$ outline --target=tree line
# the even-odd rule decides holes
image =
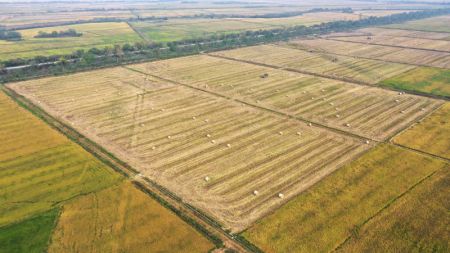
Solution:
[[[0,26],[0,40],[15,41],[21,40],[22,38],[21,34],[19,32],[15,31],[9,31],[4,27]]]
[[[88,50],[78,50],[71,54],[67,55],[39,56],[32,59],[15,59],[2,62],[3,67],[11,67],[23,65],[30,65],[30,67],[13,70],[3,69],[0,75],[0,82],[12,81],[40,76],[61,74],[65,73],[129,63],[170,58],[207,52],[281,41],[285,41],[294,37],[326,34],[332,32],[341,32],[371,26],[376,26],[404,22],[410,20],[426,18],[434,16],[450,14],[450,9],[436,9],[423,11],[395,14],[382,17],[370,17],[362,20],[346,21],[337,21],[310,26],[297,26],[286,28],[280,28],[268,30],[248,31],[230,34],[216,34],[202,38],[188,39],[165,43],[149,43],[139,42],[132,44],[116,45],[112,47],[100,48],[92,48]]]
[[[50,38],[69,37],[78,37],[82,36],[82,33],[78,33],[75,29],[67,29],[69,30],[61,31],[55,31],[49,32],[39,31],[38,34],[33,38]]]

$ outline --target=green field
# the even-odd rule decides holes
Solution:
[[[114,23],[93,23],[42,28],[30,29],[18,31],[23,35],[23,40],[19,41],[6,41],[0,40],[0,59],[5,60],[19,58],[29,58],[41,55],[47,56],[54,55],[69,54],[79,49],[87,50],[94,47],[102,48],[116,44],[134,43],[143,40],[125,23]],[[40,31],[50,32],[66,30],[71,28],[84,34],[80,37],[46,38],[33,38]]]
[[[426,93],[443,96],[450,97],[450,70],[448,69],[433,68],[427,67],[418,67],[411,70],[391,78],[384,80],[379,83],[382,85],[404,90],[417,91],[421,92]]]
[[[0,253],[38,253],[45,252],[51,233],[55,224],[55,220],[58,215],[58,209],[54,209],[18,223],[16,223],[0,228]]]
[[[449,165],[445,162],[387,144],[381,144],[355,161],[340,169],[270,215],[260,221],[243,233],[244,237],[267,252],[329,252],[336,248],[348,238],[358,232],[361,225],[424,178]]]
[[[449,167],[441,170],[420,184],[409,193],[402,197],[384,212],[370,221],[359,230],[356,236],[352,237],[338,252],[434,252],[450,252],[450,235],[449,231],[450,219],[449,211],[450,207],[450,174]]]
[[[74,144],[31,114],[25,111],[12,101],[4,94],[0,92],[0,143],[0,195],[0,227],[50,209],[62,201],[84,194],[104,188],[116,183],[122,179],[119,175],[78,146]]]

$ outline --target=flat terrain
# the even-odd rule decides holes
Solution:
[[[450,36],[450,15],[447,16],[442,16],[434,17],[426,19],[411,21],[399,24],[393,24],[385,27],[411,30],[427,31],[434,32],[440,32],[449,33]]]
[[[120,176],[90,155],[80,147],[74,144],[31,114],[27,112],[12,101],[4,93],[0,93],[0,143],[0,191],[0,227],[50,209],[56,204],[67,199],[107,187],[119,181]]]
[[[215,247],[198,232],[144,193],[137,189],[129,182],[98,192],[89,194],[73,200],[64,205],[61,216],[54,231],[48,253],[71,252],[173,252],[194,252],[203,253]]]
[[[93,47],[102,48],[116,44],[134,43],[143,40],[125,23],[91,23],[87,24],[83,24],[30,29],[20,31],[23,37],[22,41],[6,41],[0,40],[0,58],[3,60],[19,58],[31,58],[40,55],[46,56],[55,55],[69,54],[79,49],[88,50]],[[50,38],[33,38],[40,31],[50,32],[66,30],[73,29],[84,34],[80,37]]]
[[[423,49],[430,50],[435,50],[445,52],[450,52],[450,39],[449,41],[450,34],[442,33],[435,33],[419,32],[415,33],[411,32],[409,34],[399,30],[375,28],[368,28],[368,29],[355,30],[355,36],[351,36],[351,34],[346,34],[345,36],[333,35],[326,36],[335,40],[371,44],[383,45],[390,46],[398,46],[402,47]],[[442,35],[438,37],[436,34]]]
[[[48,112],[66,122],[104,147],[148,177],[168,188],[188,202],[202,209],[235,231],[239,231],[321,179],[371,146],[366,144],[360,139],[342,135],[268,112],[193,89],[170,83],[122,68],[116,68],[76,74],[65,77],[48,78],[13,84],[9,86],[41,106]]]
[[[259,221],[253,226],[244,232],[243,236],[267,252],[330,252],[361,229],[365,230],[365,222],[374,216],[378,219],[376,215],[382,209],[381,214],[392,211],[388,205],[397,198],[423,179],[437,171],[445,169],[448,182],[448,163],[387,144],[380,144],[366,154],[337,171],[309,189],[299,196],[270,215]],[[417,212],[421,213],[436,207],[438,212],[443,207],[437,206],[429,207],[418,203]],[[385,234],[385,245],[400,239],[401,235],[395,235]],[[444,224],[434,230],[443,235],[446,228]],[[379,230],[369,230],[382,238],[383,234],[378,235]],[[442,217],[445,222],[449,220]],[[405,212],[406,217],[409,212]],[[429,225],[431,230],[433,225]]]
[[[447,103],[420,122],[414,125],[404,132],[394,138],[394,142],[405,146],[420,150],[450,159],[450,103]]]
[[[0,253],[21,253],[25,252],[30,253],[40,253],[45,252],[48,243],[58,215],[58,209],[53,209],[51,210],[20,222],[11,224],[0,228]]]
[[[448,252],[450,248],[449,244],[450,238],[448,231],[450,224],[450,219],[448,211],[450,208],[450,166],[439,171],[427,179],[395,202],[385,211],[371,220],[360,229],[357,234],[348,241],[338,252]]]
[[[231,60],[202,55],[134,65],[130,67],[149,74],[159,76],[230,97],[239,99],[248,103],[285,113],[292,116],[377,140],[383,140],[424,116],[442,103],[441,101],[417,96],[405,95],[400,95],[396,92],[308,75]],[[237,51],[221,51],[216,55],[226,55]],[[265,55],[263,50],[260,54],[263,59]],[[274,58],[268,55],[267,62]],[[266,77],[260,77],[265,74],[269,75]]]
[[[239,49],[213,53],[217,55],[229,57],[236,59],[277,66],[277,67],[293,69],[326,76],[333,78],[339,78],[372,84],[376,83],[387,78],[397,75],[415,67],[406,64],[388,63],[382,61],[343,56],[317,52],[310,52],[306,50],[291,48],[287,46],[267,45],[260,45],[262,46],[247,47]]]
[[[450,52],[442,52],[407,48],[359,43],[344,41],[340,41],[328,39],[301,39],[290,42],[297,47],[315,52],[327,53],[373,59],[389,62],[394,62],[415,65],[445,68],[450,68]]]
[[[417,91],[446,97],[450,97],[450,69],[444,69],[424,67],[419,67],[406,72],[388,79],[382,81],[380,84],[383,85],[403,90]]]

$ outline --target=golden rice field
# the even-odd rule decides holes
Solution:
[[[328,53],[342,55],[374,59],[378,60],[395,62],[407,64],[444,68],[450,68],[450,52],[440,52],[423,50],[406,48],[402,48],[387,46],[348,42],[325,39],[298,39],[290,42],[293,46],[309,50],[312,52]]]
[[[440,105],[442,101],[423,97],[398,93],[377,88],[359,85],[272,68],[204,55],[133,65],[131,68],[150,74],[159,76],[243,101],[249,103],[285,113],[314,123],[321,124],[377,140],[383,140],[423,117]],[[273,59],[269,54],[268,59]],[[268,77],[262,77],[265,73]]]
[[[448,16],[439,16],[425,19],[417,20],[410,21],[398,24],[387,25],[386,27],[393,28],[409,30],[427,31],[434,32],[439,32],[450,33],[450,15],[446,15]]]
[[[89,194],[75,199],[65,204],[52,236],[47,252],[51,253],[68,252],[110,252],[114,253],[125,252],[194,252],[202,253],[207,252],[215,246],[198,232],[144,193],[136,189],[131,183],[127,182],[99,192]]]
[[[325,53],[313,53],[309,51],[274,45],[262,45],[260,46],[248,47],[232,50],[214,53],[214,55],[229,57],[236,59],[271,65],[279,67],[303,71],[314,74],[318,74],[328,76],[331,78],[340,78],[373,84],[390,77],[397,75],[415,67],[413,66],[404,64],[392,63],[387,63],[382,61],[327,54]]]
[[[450,209],[450,164],[448,167],[440,170],[434,175],[427,179],[407,194],[399,199],[390,207],[384,212],[377,216],[362,227],[357,234],[341,247],[337,252],[446,252],[450,251],[449,240],[450,242],[450,236],[448,232],[449,220],[448,210]]]
[[[394,138],[394,142],[406,146],[450,159],[450,103],[446,103],[432,114]]]
[[[74,144],[57,132],[10,100],[4,93],[0,93],[0,154],[0,226],[20,220],[52,208],[60,202],[71,198],[107,187],[121,180],[120,176],[81,148]]]
[[[409,190],[413,186],[436,171],[443,171],[448,180],[448,163],[401,148],[387,144],[381,144],[359,158],[324,179],[273,213],[259,221],[243,233],[243,236],[266,252],[331,252],[349,237],[357,235],[359,230],[369,233],[377,239],[382,239],[383,247],[394,244],[403,234],[379,233],[387,228],[382,226],[395,225],[396,219],[383,220],[377,217],[385,217],[385,213],[398,213],[398,216],[408,216],[414,206],[406,207],[403,211],[398,210],[398,205],[402,205],[403,200],[395,201],[393,206],[388,206],[391,202]],[[427,210],[436,208],[436,213],[440,213],[440,206],[426,206],[416,203],[417,212],[424,216]],[[385,208],[380,216],[376,215],[374,221],[378,221],[380,230],[371,230],[371,223],[364,225],[366,221]],[[441,226],[434,228],[425,222],[428,228],[416,228],[426,231],[437,231],[441,234],[445,234],[447,227]],[[364,252],[364,244],[358,248],[349,248],[349,252]],[[401,219],[406,222],[414,222],[415,217],[412,213],[410,218]],[[378,248],[370,246],[366,249],[378,252]],[[424,242],[430,239],[430,235],[425,235]],[[440,221],[441,217],[437,217],[434,221]],[[440,196],[444,198],[449,198],[445,194]],[[366,237],[365,242],[372,239]],[[442,216],[443,221],[449,220]],[[363,249],[354,251],[350,249]]]
[[[163,185],[193,205],[204,210],[234,231],[239,231],[315,183],[370,147],[364,140],[339,134],[295,120],[280,116],[230,100],[179,85],[175,85],[123,68],[115,68],[76,74],[64,77],[55,77],[16,83],[9,86],[104,147],[151,179]]]

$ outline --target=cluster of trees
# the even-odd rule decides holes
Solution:
[[[69,29],[65,31],[53,31],[49,33],[43,31],[39,31],[38,33],[39,34],[33,37],[37,38],[49,38],[68,37],[78,37],[82,36],[82,33],[78,33],[75,29]]]
[[[4,40],[13,41],[21,40],[22,38],[21,34],[19,32],[15,31],[9,31],[4,28],[5,27],[0,26],[0,40]]]
[[[88,50],[79,50],[69,55],[41,56],[30,59],[16,59],[3,62],[4,67],[11,67],[25,65],[31,65],[30,67],[13,70],[8,70],[4,69],[0,76],[0,82],[10,81],[42,75],[57,74],[81,70],[134,62],[153,60],[196,54],[205,51],[213,51],[260,44],[286,40],[294,37],[325,34],[325,33],[345,31],[370,26],[392,24],[417,19],[425,18],[433,16],[450,14],[450,9],[440,9],[415,12],[395,14],[389,16],[379,17],[370,17],[365,19],[352,21],[338,21],[320,24],[308,27],[304,26],[299,26],[267,30],[251,31],[246,31],[241,33],[229,34],[217,34],[207,37],[192,39],[188,39],[166,43],[146,43],[140,42],[132,44],[116,45],[114,47],[98,48],[92,48]]]

